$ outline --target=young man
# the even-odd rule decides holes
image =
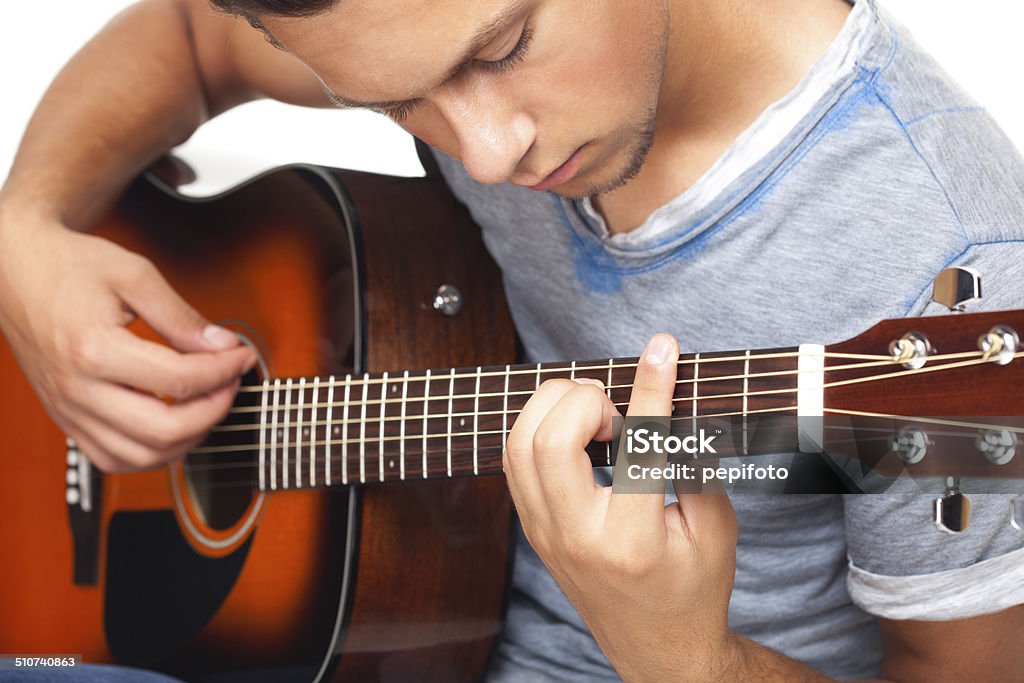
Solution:
[[[997,128],[871,0],[781,0],[777,2],[669,0],[385,0],[216,0],[260,29],[211,12],[202,0],[146,0],[117,19],[65,69],[39,108],[0,200],[0,322],[52,416],[105,470],[150,466],[182,455],[225,413],[251,354],[179,299],[145,261],[83,232],[132,176],[210,117],[250,98],[266,96],[303,104],[369,106],[387,113],[434,148],[452,189],[470,207],[504,273],[509,301],[530,361],[632,355],[658,329],[675,334],[689,351],[767,347],[846,338],[884,317],[942,312],[928,301],[932,277],[948,265],[974,266],[986,277],[986,308],[1021,307],[1024,165]],[[666,508],[661,496],[617,496],[596,485],[581,446],[609,430],[611,406],[595,386],[552,381],[542,386],[517,421],[506,451],[506,470],[525,534],[516,559],[513,603],[489,680],[824,680],[840,678],[1021,680],[1024,676],[1024,535],[1011,529],[1005,499],[977,505],[971,528],[953,538],[930,525],[928,498],[887,496],[686,496]],[[634,415],[667,415],[679,346],[662,333],[647,343],[629,410]],[[141,342],[122,328],[134,314],[143,317],[175,347],[173,351]],[[179,398],[173,407],[149,396],[154,392]]]

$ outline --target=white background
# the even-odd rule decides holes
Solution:
[[[264,101],[242,106],[204,126],[183,149],[183,155],[204,172],[215,166],[218,173],[210,182],[194,191],[211,191],[261,169],[292,162],[307,162],[407,175],[420,173],[409,137],[386,119],[368,112],[309,110]],[[1019,148],[1024,150],[1024,96],[1021,91],[1022,48],[1020,34],[1024,5],[1006,0],[880,0],[881,4],[911,28],[917,37],[980,102],[988,107]],[[131,3],[127,0],[38,0],[5,3],[3,10],[3,37],[0,41],[0,71],[2,78],[0,117],[0,179],[5,177],[30,114],[50,80],[73,53],[112,16]]]

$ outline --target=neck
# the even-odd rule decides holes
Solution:
[[[209,441],[192,453],[223,467],[226,457],[256,461],[255,482],[261,491],[501,473],[504,442],[520,411],[539,384],[552,378],[601,380],[611,401],[624,413],[630,397],[637,359],[611,359],[599,361],[486,367],[275,380],[243,388],[227,422],[215,429]],[[797,406],[797,349],[686,355],[679,361],[674,399],[673,428],[696,431],[700,418],[724,418],[738,424],[734,455],[747,453],[746,415],[795,414]],[[612,464],[615,456],[609,443],[595,443],[586,449],[594,466]],[[761,444],[772,451],[795,447],[795,431]]]
[[[770,3],[753,3],[742,0],[717,0],[713,2],[670,1],[668,48],[658,103],[656,135],[642,170],[628,185],[595,199],[612,232],[626,232],[636,228],[655,210],[695,183],[770,104],[782,98],[798,84],[839,32],[851,8],[844,0],[782,0]]]

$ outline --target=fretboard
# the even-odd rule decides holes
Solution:
[[[637,358],[582,362],[460,368],[306,378],[277,379],[242,388],[230,416],[196,452],[215,467],[216,457],[254,462],[255,483],[262,491],[501,473],[504,443],[519,413],[540,384],[551,379],[600,379],[612,401],[624,415],[629,401]],[[746,422],[761,415],[796,414],[797,349],[780,349],[687,355],[679,361],[671,421],[685,430],[705,417],[730,417],[738,426],[721,456],[750,453]],[[586,449],[594,466],[614,464],[612,444],[595,442]],[[796,434],[788,432],[766,442],[773,449],[795,449]]]

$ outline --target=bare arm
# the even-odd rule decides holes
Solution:
[[[146,0],[131,7],[113,20],[71,60],[48,90],[31,121],[2,194],[3,203],[49,214],[71,227],[86,227],[102,213],[133,176],[170,148],[185,141],[207,119],[245,101],[264,96],[307,105],[327,105],[327,101],[311,73],[296,60],[267,44],[262,35],[243,21],[217,13],[203,0]]]
[[[186,453],[229,409],[240,375],[255,361],[252,353],[231,335],[211,325],[172,290],[149,262],[86,232],[103,214],[131,178],[170,148],[186,140],[205,119],[247,100],[263,96],[310,104],[327,104],[314,77],[299,63],[273,47],[245,23],[214,12],[203,0],[146,0],[121,13],[68,64],[45,95],[28,128],[9,177],[0,194],[0,325],[45,406],[62,428],[104,469],[118,470],[152,466]],[[142,341],[124,328],[135,314],[165,337],[171,348]],[[170,406],[156,396],[172,396],[177,402]]]

